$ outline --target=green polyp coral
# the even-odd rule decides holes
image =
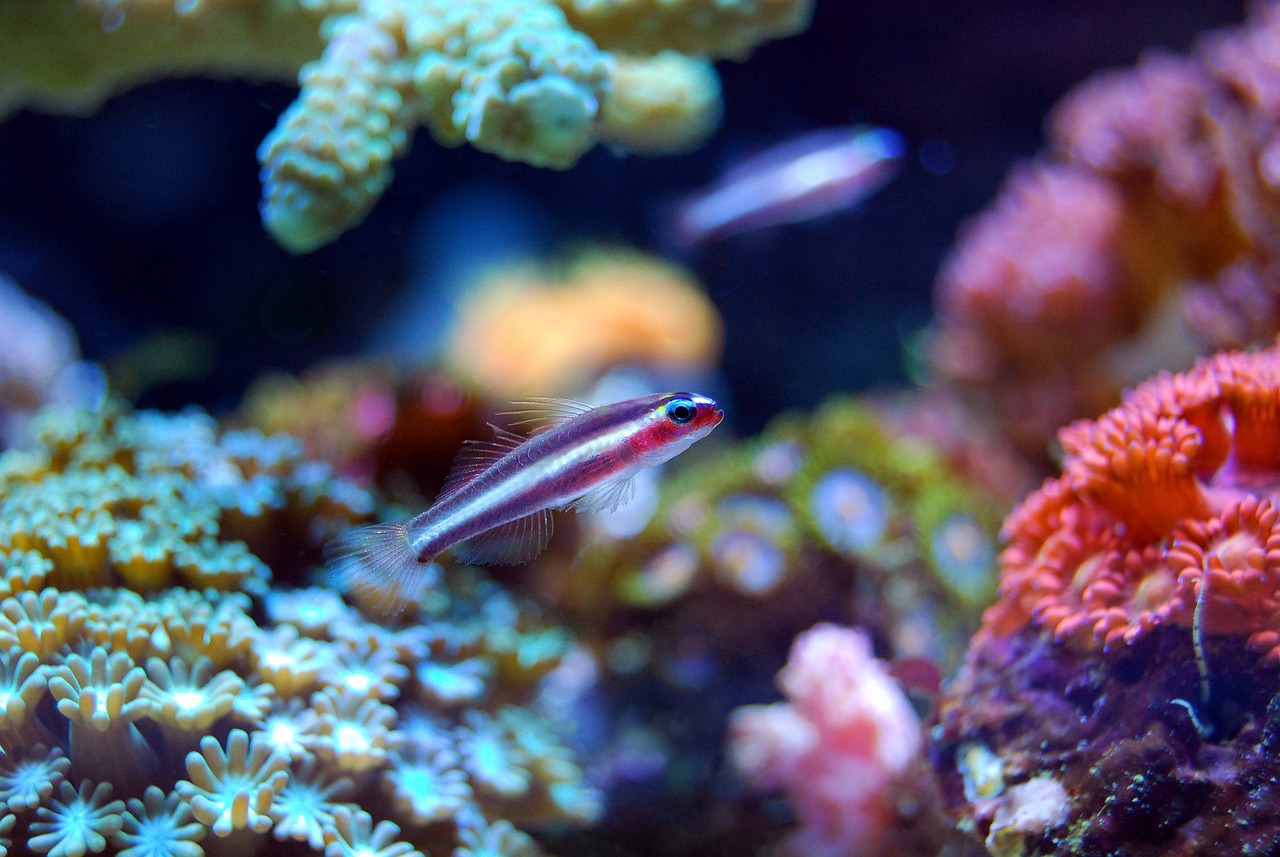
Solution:
[[[295,534],[301,520],[327,531],[366,515],[373,506],[324,469],[302,459],[300,445],[282,436],[270,438],[253,431],[219,434],[211,418],[195,411],[172,417],[107,409],[97,413],[46,414],[36,427],[37,448],[0,459],[0,567],[5,568],[3,596],[51,585],[64,590],[123,584],[137,591],[153,591],[177,584],[263,594],[272,576],[261,556],[273,557],[269,540],[282,529]]]
[[[541,704],[543,680],[572,650],[569,636],[473,569],[446,569],[393,629],[370,619],[332,590],[282,588],[314,572],[320,543],[333,529],[374,516],[374,497],[304,457],[290,437],[224,430],[200,411],[169,415],[108,410],[42,416],[33,450],[0,454],[0,567],[0,842],[6,855],[113,853],[142,857],[253,853],[450,854],[503,832],[504,841],[533,842],[513,825],[584,823],[596,818],[600,804]],[[476,663],[465,699],[442,700],[431,671]],[[142,573],[117,545],[135,539],[162,544]],[[427,778],[441,786],[433,797],[412,791]],[[128,525],[145,522],[145,539]]]
[[[443,145],[467,144],[505,159],[559,169],[570,167],[599,141],[623,151],[657,154],[695,147],[715,129],[720,117],[719,83],[709,58],[744,58],[759,42],[801,31],[809,22],[812,0],[307,0],[53,0],[38,4],[0,3],[0,32],[17,35],[0,55],[0,116],[18,106],[77,111],[90,110],[115,91],[158,76],[201,74],[287,80],[295,72],[302,91],[260,146],[263,223],[279,244],[294,252],[307,252],[330,242],[362,220],[392,180],[392,162],[406,152],[415,129],[423,125]]]

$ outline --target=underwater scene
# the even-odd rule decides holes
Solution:
[[[0,0],[0,857],[983,857],[1280,857],[1280,0],[1067,0],[1054,4],[988,0]]]

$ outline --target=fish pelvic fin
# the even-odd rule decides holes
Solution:
[[[324,559],[338,588],[352,595],[358,603],[384,615],[390,616],[402,612],[409,601],[430,578],[429,563],[420,560],[410,543],[406,521],[378,524],[349,531],[327,543],[324,550]]]
[[[502,565],[521,564],[530,561],[545,549],[553,533],[553,523],[550,509],[543,509],[469,538],[455,546],[455,559],[461,563],[479,565]]]
[[[592,489],[561,507],[563,511],[586,512],[610,512],[627,503],[635,496],[635,477],[628,477],[604,483]]]

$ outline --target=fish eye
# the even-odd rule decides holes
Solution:
[[[666,415],[671,422],[677,425],[686,425],[696,416],[696,407],[690,399],[678,398],[670,401],[666,407]]]

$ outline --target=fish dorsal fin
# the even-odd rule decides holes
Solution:
[[[512,402],[512,410],[500,414],[521,417],[510,424],[514,426],[529,426],[533,435],[569,421],[593,410],[594,406],[577,400],[548,397],[532,397],[528,399]]]
[[[451,469],[437,498],[437,502],[454,493],[500,459],[527,442],[527,438],[490,423],[495,434],[492,440],[467,440],[454,458]]]
[[[488,565],[505,565],[525,563],[537,556],[547,545],[554,530],[550,509],[543,509],[487,531],[462,542],[455,547],[455,560],[465,564]]]
[[[581,496],[561,507],[565,511],[585,512],[612,511],[627,503],[633,498],[635,491],[635,477],[630,477],[604,483],[592,489]]]

